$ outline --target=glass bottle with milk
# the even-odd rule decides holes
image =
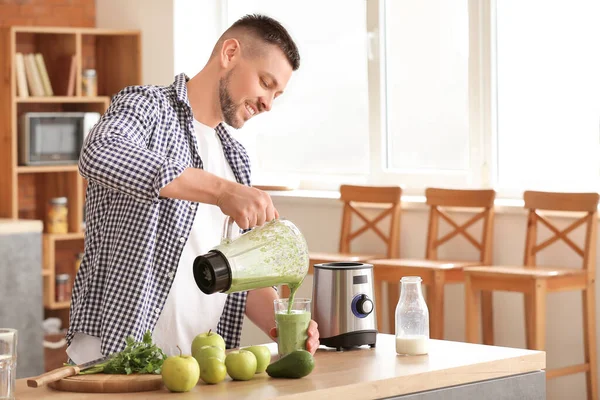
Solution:
[[[400,282],[401,284],[401,292],[399,301],[397,305],[395,314],[396,324],[395,328],[396,342],[396,352],[401,355],[418,355],[427,354],[429,349],[429,315],[427,306],[422,293],[422,279],[419,277],[403,277]]]

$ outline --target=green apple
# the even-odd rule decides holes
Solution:
[[[180,355],[167,357],[162,366],[161,374],[164,385],[172,392],[188,392],[197,384],[200,377],[200,369],[198,363],[195,358],[190,355],[182,355],[181,349],[177,346],[180,352]]]
[[[201,369],[201,379],[208,384],[215,384],[220,382],[224,380],[227,374],[227,370],[223,360],[215,357],[210,357],[205,360]]]
[[[225,352],[221,347],[213,346],[203,346],[198,349],[193,349],[192,352],[193,357],[197,360],[200,367],[202,374],[203,365],[205,361],[209,358],[213,357],[218,359],[224,362],[226,356]]]
[[[225,364],[228,375],[234,380],[246,381],[252,379],[256,372],[257,366],[257,362],[256,358],[252,352],[245,350],[239,350],[237,351],[232,351],[228,353],[225,360]]]
[[[271,352],[268,347],[263,345],[257,346],[251,346],[243,349],[251,352],[256,356],[257,364],[256,373],[264,373],[271,360]]]
[[[197,351],[204,346],[214,346],[222,348],[224,351],[226,347],[224,339],[218,334],[209,330],[208,332],[199,334],[194,338],[192,343],[191,350],[193,355]]]

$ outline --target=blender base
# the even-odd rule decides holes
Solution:
[[[334,348],[338,351],[349,349],[365,345],[368,345],[372,348],[376,346],[376,340],[377,330],[364,330],[360,331],[350,332],[327,338],[320,338],[320,344],[325,346]]]

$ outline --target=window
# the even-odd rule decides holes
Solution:
[[[298,45],[301,58],[301,68],[293,74],[284,94],[274,102],[272,111],[250,120],[236,136],[248,149],[253,164],[253,179],[255,183],[289,182],[291,177],[297,180],[314,180],[319,177],[335,176],[336,185],[347,177],[367,175],[369,166],[368,87],[367,70],[366,23],[366,2],[362,0],[344,0],[343,18],[340,9],[340,3],[317,0],[310,0],[294,3],[278,0],[229,0],[225,2],[226,27],[242,16],[251,13],[262,13],[279,20],[288,30]]]
[[[420,1],[402,0],[381,0],[379,14],[375,28],[380,31],[380,56],[378,68],[381,126],[372,130],[371,135],[379,135],[380,149],[375,153],[376,161],[372,164],[371,181],[379,183],[404,184],[407,192],[421,192],[427,186],[460,187],[477,187],[482,185],[486,158],[483,120],[479,117],[482,112],[481,92],[485,83],[482,72],[481,31],[481,14],[475,3],[468,0],[424,0]]]
[[[302,66],[293,76],[285,95],[275,103],[274,111],[249,123],[237,137],[249,148],[258,182],[289,182],[291,176],[299,181],[302,188],[336,189],[342,183],[405,184],[406,192],[420,194],[426,186],[463,187],[495,187],[500,197],[520,197],[525,189],[575,191],[600,190],[600,51],[600,2],[596,0],[573,0],[568,7],[559,2],[504,0],[349,0],[343,2],[343,18],[339,2],[310,0],[298,4],[273,0],[224,0],[227,26],[245,13],[263,12],[284,22],[301,48]]]
[[[600,2],[596,0],[575,0],[566,5],[562,2],[504,0],[496,2],[496,24],[497,140],[497,165],[496,176],[498,188],[516,192],[528,189],[569,191],[600,190],[600,147],[599,143],[600,105],[600,17]]]
[[[418,170],[449,171],[467,171],[469,167],[469,81],[468,77],[469,41],[468,0],[455,1],[439,0],[416,1],[410,0],[387,0],[385,4],[385,51],[386,135],[387,144],[386,167],[392,171],[407,172]]]

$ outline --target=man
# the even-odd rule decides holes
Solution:
[[[279,216],[268,194],[251,187],[249,159],[243,147],[229,135],[223,122],[237,129],[242,127],[247,120],[271,108],[274,99],[283,93],[293,71],[299,68],[299,51],[288,33],[277,21],[265,16],[252,15],[241,18],[220,37],[205,67],[191,80],[181,73],[170,86],[139,86],[126,88],[116,95],[107,111],[90,133],[82,150],[79,165],[80,172],[87,180],[85,254],[75,281],[71,305],[67,354],[74,363],[85,362],[123,349],[125,336],[132,335],[139,341],[147,330],[153,331],[154,342],[169,355],[177,354],[176,345],[188,350],[195,335],[212,329],[222,335],[228,348],[239,346],[244,313],[268,335],[275,337],[273,302],[278,296],[272,287],[240,293],[204,295],[196,286],[192,271],[193,259],[218,244],[225,215],[231,216],[242,229],[256,227]],[[311,320],[306,347],[313,354],[319,345],[317,325]]]

